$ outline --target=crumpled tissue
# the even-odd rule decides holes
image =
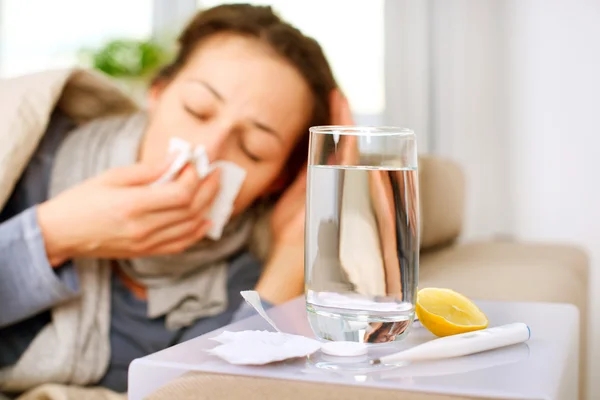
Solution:
[[[220,239],[224,228],[232,214],[235,200],[246,177],[246,171],[235,163],[227,161],[217,161],[211,164],[206,153],[205,147],[200,145],[193,148],[190,143],[182,139],[174,137],[169,141],[169,153],[177,155],[167,171],[158,180],[153,183],[155,185],[167,182],[172,181],[185,166],[190,162],[194,164],[200,177],[205,177],[215,168],[220,168],[220,189],[207,216],[213,224],[207,233],[208,237],[214,240]]]

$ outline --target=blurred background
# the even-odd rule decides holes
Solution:
[[[600,168],[600,0],[295,0],[245,1],[250,3],[271,4],[284,17],[321,43],[350,102],[358,124],[401,125],[416,130],[421,153],[431,153],[450,158],[461,164],[467,177],[466,218],[462,240],[502,239],[507,240],[559,241],[584,246],[591,259],[590,399],[600,398],[600,355],[598,337],[600,325],[600,183],[593,176]],[[42,69],[79,64],[109,73],[142,101],[147,79],[161,62],[168,59],[175,34],[195,10],[223,3],[216,0],[0,0],[0,77],[9,77]]]
[[[150,77],[153,71],[173,50],[173,43],[180,29],[196,10],[225,3],[217,0],[117,0],[95,1],[59,0],[0,0],[0,77],[8,77],[51,67],[61,67],[76,64],[96,67],[120,79],[126,79],[129,86],[135,86]],[[322,44],[344,89],[352,100],[354,109],[363,123],[378,124],[382,122],[385,101],[384,88],[384,0],[353,0],[344,5],[344,17],[340,18],[340,1],[305,0],[301,2],[286,0],[268,1],[236,1],[242,3],[271,4],[285,18],[316,39]]]

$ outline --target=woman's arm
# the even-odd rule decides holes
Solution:
[[[37,219],[36,207],[32,207],[0,224],[0,329],[31,317],[58,304],[76,296],[78,289],[78,281],[73,265],[64,265],[53,269],[47,258],[43,238],[41,234]]]
[[[288,301],[304,293],[304,249],[302,244],[294,246],[292,245],[282,245],[275,248],[263,270],[255,289],[260,295],[262,300],[270,304],[278,305]],[[303,220],[303,214],[297,218]]]

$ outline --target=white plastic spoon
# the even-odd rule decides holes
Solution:
[[[251,305],[265,321],[271,325],[277,332],[282,332],[269,317],[266,312],[262,305],[260,297],[258,292],[249,290],[250,291],[241,291],[240,293],[247,303]]]

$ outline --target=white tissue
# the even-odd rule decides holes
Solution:
[[[220,168],[220,190],[215,199],[207,217],[213,223],[207,234],[208,237],[214,240],[220,239],[224,228],[232,214],[234,202],[246,177],[246,171],[234,163],[226,161],[217,161],[210,165],[204,146],[198,146],[193,149],[190,143],[182,139],[174,137],[170,139],[169,146],[169,153],[178,154],[167,171],[157,180],[152,185],[164,183],[173,180],[186,164],[193,162],[200,177],[203,178],[216,168]]]
[[[193,153],[193,157],[195,161],[195,165],[198,173],[200,177],[204,177],[209,174],[210,170],[209,160],[205,150],[204,146],[197,146]]]
[[[192,152],[192,147],[190,143],[182,139],[175,137],[174,137],[170,139],[169,144],[169,153],[180,152],[186,152],[191,154]]]
[[[207,234],[212,240],[217,240],[221,237],[223,230],[233,211],[233,205],[238,194],[246,177],[246,171],[234,163],[226,161],[217,161],[209,167],[211,170],[218,167],[220,170],[220,190],[215,199],[212,207],[209,213],[209,218],[213,223]]]
[[[192,161],[192,156],[191,145],[185,141],[177,138],[171,138],[169,145],[169,153],[176,153],[177,155],[175,160],[171,164],[166,172],[157,180],[152,185],[157,185],[173,180],[185,165]]]
[[[293,358],[304,357],[314,353],[322,347],[319,341],[302,336],[278,332],[260,331],[250,331],[232,332],[226,331],[212,339],[222,344],[212,349],[206,351],[223,359],[231,364],[242,365],[261,365]]]

